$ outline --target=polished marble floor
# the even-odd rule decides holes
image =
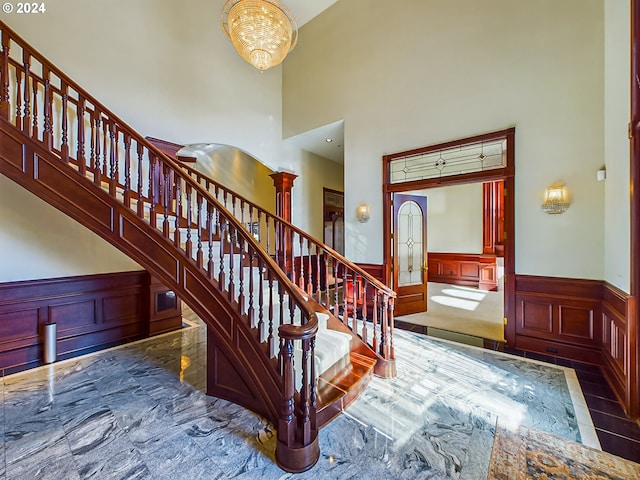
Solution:
[[[256,415],[231,403],[204,395],[206,333],[195,317],[188,317],[195,327],[3,378],[0,394],[3,412],[0,478],[101,479],[255,479],[430,478],[486,479],[496,424],[512,429],[524,424],[597,447],[597,440],[574,370],[400,331],[396,335],[398,377],[391,380],[373,379],[365,393],[342,415],[320,432],[321,459],[311,471],[296,476],[283,472],[273,463],[275,440],[273,427]]]

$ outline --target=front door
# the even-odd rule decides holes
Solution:
[[[394,312],[395,316],[406,315],[412,313],[423,312],[427,310],[427,232],[426,209],[427,199],[423,196],[394,194],[393,201],[393,283],[397,296]]]

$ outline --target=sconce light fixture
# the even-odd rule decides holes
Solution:
[[[356,214],[357,219],[361,223],[365,223],[369,221],[370,217],[370,210],[368,205],[366,204],[361,204],[361,205],[357,207]]]
[[[566,187],[562,185],[560,186],[551,186],[546,189],[545,196],[545,200],[542,206],[543,211],[549,214],[560,214],[565,212],[568,208],[570,204],[568,198]]]

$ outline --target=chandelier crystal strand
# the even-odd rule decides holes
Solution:
[[[223,7],[222,16],[222,27],[234,46],[239,55],[246,61],[261,71],[268,69],[281,63],[287,55],[296,45],[298,34],[296,24],[292,14],[284,4],[277,0],[228,0]]]

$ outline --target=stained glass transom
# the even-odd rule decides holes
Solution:
[[[506,139],[498,140],[440,150],[394,159],[390,163],[390,183],[397,183],[442,177],[495,169],[506,167]]]

